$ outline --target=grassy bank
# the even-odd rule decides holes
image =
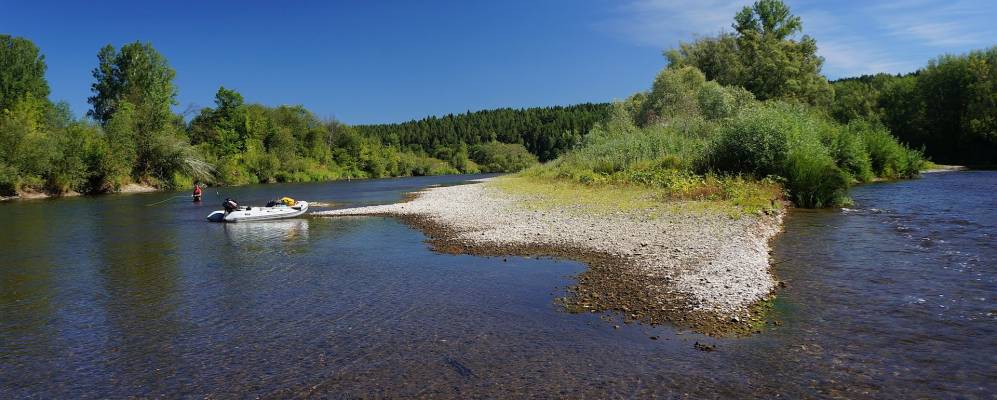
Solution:
[[[899,144],[882,125],[862,119],[842,125],[810,106],[790,101],[759,101],[743,89],[707,81],[700,71],[692,67],[667,68],[658,75],[650,91],[636,94],[625,101],[616,103],[609,119],[593,128],[581,146],[548,163],[528,169],[504,184],[509,190],[561,193],[571,188],[578,189],[555,196],[586,202],[602,203],[641,204],[648,201],[689,201],[747,212],[755,212],[774,207],[784,198],[801,207],[826,207],[848,204],[846,193],[851,184],[881,179],[896,179],[916,176],[926,163],[920,152]]]

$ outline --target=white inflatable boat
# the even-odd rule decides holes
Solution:
[[[270,220],[296,217],[306,213],[308,209],[308,203],[304,201],[298,201],[290,206],[283,204],[265,207],[239,207],[235,210],[227,213],[223,210],[214,211],[206,217],[208,220],[214,222],[226,222],[259,221]]]

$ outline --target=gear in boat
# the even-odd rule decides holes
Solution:
[[[215,211],[207,216],[208,220],[214,222],[225,222],[258,221],[279,219],[297,217],[307,212],[308,208],[308,203],[304,201],[297,201],[289,197],[285,197],[281,199],[269,202],[265,207],[257,207],[241,206],[235,201],[228,197],[223,204],[224,210]]]

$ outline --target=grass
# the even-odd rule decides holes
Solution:
[[[606,214],[620,212],[657,216],[669,212],[719,213],[735,218],[750,214],[773,211],[782,207],[782,190],[780,185],[773,181],[755,181],[737,177],[730,178],[702,177],[700,181],[689,184],[681,192],[671,188],[619,182],[585,183],[562,179],[553,179],[527,173],[495,179],[490,184],[508,193],[525,196],[525,207],[533,209],[563,208],[576,210],[582,213]]]

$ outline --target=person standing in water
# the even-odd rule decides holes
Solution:
[[[199,184],[195,182],[192,197],[194,202],[200,202],[201,200],[202,194],[202,190]]]

